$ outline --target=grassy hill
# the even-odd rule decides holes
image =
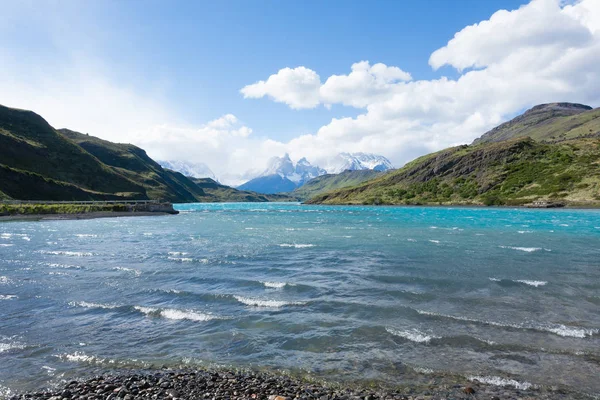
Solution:
[[[473,142],[474,144],[496,142],[519,137],[530,137],[535,140],[553,142],[584,137],[600,137],[600,108],[594,109],[585,105],[569,103],[552,103],[535,106],[523,114],[499,126],[484,134]]]
[[[191,178],[206,194],[202,201],[205,202],[283,202],[298,201],[299,199],[293,196],[282,194],[265,194],[249,191],[245,191],[237,189],[221,184],[210,178]]]
[[[308,199],[319,194],[346,187],[355,186],[370,179],[373,179],[386,173],[385,172],[370,170],[358,170],[352,171],[348,170],[338,174],[325,174],[312,179],[299,188],[289,193],[289,194],[302,200]]]
[[[481,205],[522,205],[541,200],[575,206],[600,206],[600,126],[596,128],[600,110],[574,104],[575,114],[548,117],[548,106],[537,107],[489,132],[470,146],[466,145],[450,148],[418,158],[400,169],[357,186],[325,193],[312,198],[306,203],[345,204],[448,204]],[[560,103],[562,109],[570,109],[564,103]]]
[[[146,155],[145,151],[133,145],[112,143],[87,135],[68,130],[55,130],[40,116],[30,111],[16,109],[0,106],[0,197],[18,199],[49,200],[153,199],[161,199],[173,202],[184,202],[201,201],[206,195],[194,182],[178,173],[164,169]]]

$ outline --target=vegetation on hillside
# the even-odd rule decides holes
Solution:
[[[405,204],[409,205],[426,204],[503,205],[523,205],[540,200],[563,203],[569,205],[600,205],[600,139],[577,139],[554,144],[537,142],[529,138],[519,138],[502,142],[456,147],[448,149],[419,158],[396,171],[358,186],[331,192],[314,197],[307,203],[346,204]]]
[[[349,170],[336,174],[325,174],[312,179],[299,188],[288,194],[302,200],[306,200],[319,194],[342,188],[355,186],[370,179],[373,179],[387,173],[385,172],[370,170],[356,170],[354,171]]]
[[[552,103],[535,106],[523,114],[491,130],[475,140],[473,144],[495,142],[522,137],[529,137],[537,141],[555,142],[586,137],[600,137],[600,108],[596,109],[581,104],[563,103]]]

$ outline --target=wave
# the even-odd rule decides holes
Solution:
[[[276,282],[262,281],[259,283],[262,283],[265,287],[269,288],[273,288],[280,289],[285,287],[286,286],[295,286],[295,284],[293,284],[285,282]]]
[[[513,379],[509,379],[500,377],[492,376],[469,376],[467,379],[471,381],[476,381],[481,383],[488,384],[496,386],[512,386],[520,390],[527,390],[536,386],[528,382],[519,382]]]
[[[449,315],[426,311],[420,310],[416,310],[418,314],[461,321],[469,322],[505,328],[524,329],[535,330],[535,331],[552,333],[564,337],[583,338],[590,337],[599,333],[600,333],[600,329],[570,327],[561,324],[549,325],[542,325],[503,323],[466,317]]]
[[[184,256],[189,254],[188,252],[184,252],[172,251],[167,253],[169,254],[167,255],[172,256]]]
[[[143,313],[149,316],[162,317],[167,319],[178,320],[203,321],[207,321],[215,319],[220,319],[219,317],[209,314],[200,313],[190,310],[164,309],[150,307],[134,306],[134,309]]]
[[[315,245],[313,244],[289,244],[285,243],[283,244],[279,244],[279,247],[285,247],[302,248],[306,248],[315,247]]]
[[[429,343],[433,339],[440,339],[441,337],[430,335],[419,331],[415,329],[402,331],[403,330],[399,330],[392,328],[386,327],[386,331],[391,334],[397,336],[404,338],[417,343]]]
[[[300,302],[290,302],[274,300],[259,299],[240,296],[233,296],[236,300],[246,305],[250,306],[259,307],[274,308],[278,308],[289,305],[303,305],[306,303]]]
[[[80,362],[95,363],[99,364],[104,362],[106,360],[92,355],[87,355],[83,352],[75,351],[77,352],[64,354],[53,355],[63,361],[76,362]]]
[[[423,374],[433,374],[434,372],[434,370],[429,368],[420,367],[416,367],[415,366],[411,367],[415,372]]]
[[[117,271],[122,271],[130,273],[132,273],[136,276],[140,276],[142,273],[141,271],[136,269],[124,267],[115,267],[111,269]]]
[[[89,257],[94,256],[94,253],[88,252],[84,252],[64,251],[41,251],[39,252],[43,254],[58,255],[68,256],[79,257]]]
[[[24,349],[25,345],[15,342],[4,343],[0,342],[0,353],[7,352],[11,350],[18,349]]]
[[[108,304],[95,303],[91,302],[79,301],[81,302],[69,302],[68,304],[75,307],[92,308],[113,309],[115,309],[121,307],[120,305]]]
[[[522,247],[504,246],[499,246],[500,248],[507,249],[511,249],[526,252],[533,252],[542,250],[542,248],[532,247]]]
[[[18,298],[16,295],[0,295],[0,300],[10,300]]]
[[[508,280],[511,282],[526,284],[527,285],[537,287],[546,285],[549,282],[545,281],[529,280],[524,280],[520,279],[518,280]],[[504,281],[502,279],[490,277],[489,280],[495,282],[500,282]]]
[[[95,234],[75,234],[74,236],[78,237],[79,238],[84,238],[88,237],[92,238],[96,238],[98,236]]]
[[[14,245],[12,244],[0,244],[0,247],[11,247]]]
[[[203,259],[196,259],[188,257],[167,257],[168,260],[179,262],[196,262],[204,264],[208,264],[209,260],[205,258]]]
[[[439,244],[440,242],[441,241],[437,240],[430,239],[429,242]]]
[[[55,268],[76,269],[80,269],[84,268],[84,267],[76,265],[65,264],[55,263],[48,263],[46,264],[48,267]]]
[[[547,281],[542,281],[524,280],[516,280],[513,282],[523,283],[527,285],[536,287],[541,286],[543,286],[547,284]]]
[[[0,276],[0,284],[9,284],[13,282],[11,279],[5,276]]]

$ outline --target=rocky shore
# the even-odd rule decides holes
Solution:
[[[92,400],[183,399],[230,400],[237,399],[260,400],[425,400],[473,399],[504,400],[547,399],[585,399],[590,397],[554,389],[550,390],[537,388],[524,390],[465,381],[463,384],[447,385],[433,385],[414,387],[404,385],[396,388],[383,388],[372,385],[366,386],[344,385],[310,381],[279,374],[258,372],[169,370],[162,370],[151,372],[126,373],[115,375],[104,375],[81,381],[71,381],[59,389],[18,394],[7,398],[11,400]]]

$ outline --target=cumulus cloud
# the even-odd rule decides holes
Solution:
[[[303,67],[292,68],[284,68],[272,75],[265,81],[260,81],[250,85],[245,86],[241,91],[245,98],[261,98],[267,96],[278,102],[284,103],[294,109],[315,108],[319,103],[319,98],[318,91],[321,84],[319,75],[307,68]]]

